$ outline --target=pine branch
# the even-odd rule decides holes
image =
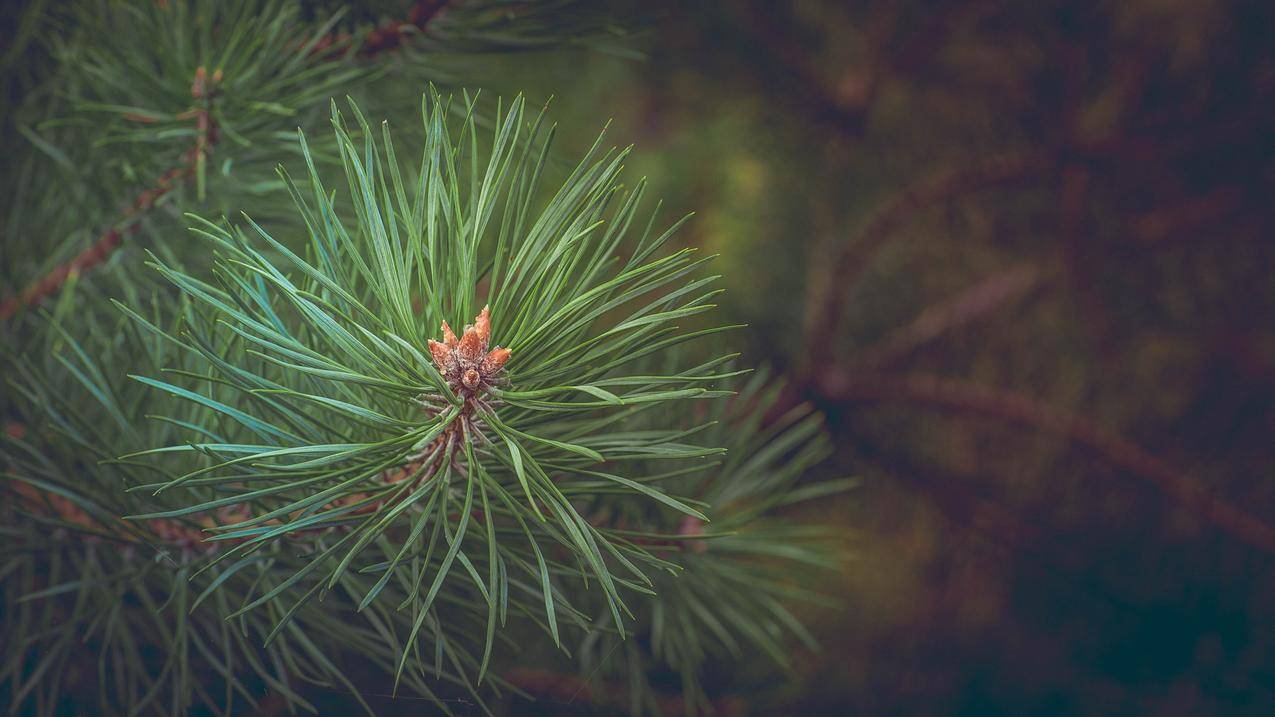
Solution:
[[[1275,553],[1275,528],[1202,486],[1197,479],[1179,471],[1128,440],[1109,433],[1085,418],[1065,413],[1030,397],[969,382],[921,375],[902,377],[836,372],[823,375],[819,382],[821,392],[828,400],[916,404],[961,415],[973,415],[1024,426],[1059,436],[1088,449],[1114,466],[1146,480],[1182,508],[1210,523],[1242,542],[1266,552]]]
[[[760,3],[753,0],[727,4],[747,30],[748,34],[773,58],[775,64],[784,67],[786,77],[802,99],[809,105],[814,115],[827,121],[848,135],[862,134],[868,112],[875,97],[879,76],[878,68],[870,67],[842,80],[838,86],[834,86],[825,77],[824,63],[811,53],[807,44],[784,27],[792,21],[776,11],[788,7],[784,4]]]
[[[0,302],[0,321],[8,320],[57,293],[72,275],[82,274],[106,262],[123,244],[125,238],[136,233],[146,214],[181,182],[194,178],[199,181],[198,193],[203,196],[203,179],[208,156],[220,138],[211,103],[223,78],[219,69],[210,77],[203,66],[197,69],[191,85],[191,95],[197,106],[178,118],[193,119],[196,129],[195,144],[184,154],[180,164],[162,173],[152,186],[139,193],[117,227],[110,228],[92,245],[30,285]],[[424,31],[447,7],[449,0],[419,0],[410,8],[407,21],[390,21],[369,31],[355,54],[360,58],[371,59],[401,46],[410,35]],[[330,58],[343,54],[351,38],[348,33],[331,33],[314,44],[308,53],[313,56],[325,55]],[[145,115],[124,115],[130,119],[145,123],[154,121]]]
[[[208,155],[218,138],[217,123],[212,117],[211,101],[221,77],[219,72],[209,79],[205,67],[198,67],[191,88],[191,96],[199,104],[183,116],[195,120],[196,142],[184,155],[181,163],[161,175],[151,187],[143,190],[135,198],[118,226],[108,230],[92,245],[67,262],[56,267],[45,276],[18,293],[0,302],[0,321],[11,319],[21,311],[33,307],[60,291],[71,276],[82,274],[106,262],[123,244],[124,238],[137,232],[143,219],[163,197],[175,189],[177,184],[193,177],[202,178]],[[150,120],[142,116],[133,116],[133,120],[145,122]]]
[[[646,570],[670,565],[636,542],[584,520],[585,502],[598,491],[704,519],[700,510],[635,472],[638,460],[690,460],[719,454],[722,449],[682,442],[680,420],[637,431],[625,424],[651,406],[726,395],[705,385],[740,373],[719,368],[729,356],[686,368],[661,361],[662,374],[636,362],[726,327],[684,333],[672,321],[709,311],[713,277],[693,278],[701,264],[690,249],[659,255],[672,233],[655,234],[648,222],[627,253],[616,253],[634,228],[643,185],[625,194],[618,183],[625,150],[592,149],[551,198],[541,185],[548,129],[541,116],[526,117],[523,99],[498,107],[490,139],[478,127],[474,100],[467,97],[458,131],[450,130],[451,102],[434,94],[427,99],[421,165],[403,170],[386,125],[376,133],[354,104],[350,125],[333,106],[333,137],[350,191],[351,206],[333,204],[305,138],[299,144],[310,181],[298,186],[282,171],[307,240],[290,248],[248,218],[243,228],[201,221],[194,229],[214,248],[213,284],[157,259],[152,265],[186,297],[177,334],[159,329],[132,309],[133,319],[174,346],[185,364],[163,378],[134,378],[202,414],[181,424],[189,430],[124,458],[152,461],[164,478],[141,486],[185,506],[144,513],[137,520],[188,518],[237,505],[236,520],[214,527],[214,539],[228,545],[213,560],[243,561],[259,550],[294,550],[300,536],[312,552],[300,566],[288,566],[280,591],[249,602],[244,611],[287,599],[304,604],[322,590],[349,583],[364,609],[400,600],[407,642],[382,645],[398,652],[395,680],[406,679],[417,669],[416,647],[440,600],[481,590],[487,626],[476,674],[483,678],[497,634],[495,593],[510,593],[509,570],[525,570],[531,581],[513,601],[525,615],[539,615],[556,643],[560,625],[583,619],[558,586],[576,573],[549,568],[545,556],[580,564],[580,579],[599,583],[609,621],[623,634],[629,590],[652,583]],[[424,564],[437,561],[426,582],[416,565],[425,535]]]
[[[12,477],[8,482],[15,496],[14,505],[23,510],[50,520],[69,529],[79,529],[79,539],[92,543],[105,539],[134,543],[141,539],[159,546],[169,546],[181,550],[193,550],[201,547],[204,552],[215,552],[223,548],[222,544],[205,542],[210,535],[206,530],[218,527],[216,522],[209,516],[203,516],[193,524],[176,520],[156,519],[143,524],[150,535],[142,535],[136,525],[124,520],[105,520],[101,517],[95,517],[75,502],[61,495],[38,488]],[[221,520],[226,521],[233,520],[232,516],[222,513]]]

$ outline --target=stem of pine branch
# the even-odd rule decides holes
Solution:
[[[20,292],[0,302],[0,320],[8,320],[25,308],[38,304],[45,298],[57,292],[66,282],[73,275],[103,263],[121,244],[123,233],[134,231],[136,224],[135,220],[127,224],[123,230],[112,228],[86,249],[67,262],[58,266],[41,279],[30,285]]]

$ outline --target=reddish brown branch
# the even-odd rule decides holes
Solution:
[[[365,39],[358,55],[365,58],[374,56],[383,52],[396,49],[402,45],[410,33],[425,30],[428,26],[448,4],[448,0],[418,0],[410,10],[406,22],[392,21],[371,31]]]
[[[56,267],[41,279],[0,303],[0,320],[10,319],[22,310],[36,305],[59,290],[74,275],[104,263],[121,244],[125,236],[135,233],[139,227],[142,216],[155,206],[162,197],[172,190],[178,181],[189,178],[196,169],[189,161],[195,157],[193,149],[183,164],[161,175],[153,186],[140,192],[133,200],[121,226],[112,228],[103,234],[90,246],[68,261]]]
[[[24,309],[35,306],[61,289],[71,277],[104,263],[122,245],[123,237],[136,233],[144,215],[152,209],[162,197],[172,191],[178,181],[184,180],[201,171],[211,147],[218,138],[216,122],[212,119],[210,104],[216,91],[216,85],[222,80],[220,70],[209,78],[204,67],[199,67],[191,88],[192,97],[201,104],[178,118],[195,120],[197,130],[196,143],[184,156],[181,164],[163,173],[153,186],[143,190],[135,197],[119,226],[113,227],[100,236],[93,244],[68,261],[56,267],[42,278],[0,303],[0,320],[8,320]]]
[[[145,535],[137,530],[143,526],[159,542],[188,549],[201,545],[209,549],[216,546],[205,543],[207,536],[203,529],[217,526],[217,520],[224,522],[243,519],[247,515],[235,505],[222,509],[215,515],[200,516],[189,522],[167,519],[150,520],[143,523],[133,523],[117,517],[109,520],[93,516],[73,501],[61,495],[42,490],[21,480],[9,479],[9,489],[14,494],[12,505],[35,514],[83,529],[89,533],[85,539],[91,542],[104,538],[132,542]]]
[[[1176,503],[1245,543],[1275,554],[1275,528],[1200,485],[1197,480],[1181,472],[1127,440],[1106,432],[1089,420],[1062,412],[1030,397],[965,381],[923,376],[850,375],[843,373],[831,373],[820,378],[819,389],[829,400],[916,404],[964,415],[974,415],[1028,427],[1060,436],[1091,451],[1116,467],[1148,480]]]
[[[0,305],[0,320],[8,320],[25,307],[35,305],[61,288],[71,276],[103,262],[121,244],[121,231],[112,228],[89,247],[69,261],[57,267],[47,275],[19,293],[4,300]]]
[[[12,490],[16,496],[15,505],[34,513],[85,529],[95,534],[126,540],[133,540],[139,535],[133,529],[143,528],[159,542],[189,550],[200,548],[212,552],[229,544],[238,544],[247,539],[210,542],[209,538],[216,530],[251,518],[251,508],[245,504],[233,504],[181,520],[160,518],[134,523],[116,517],[106,521],[92,516],[72,501],[60,495],[41,490],[20,480],[10,479]],[[434,476],[444,464],[452,461],[458,447],[453,441],[442,441],[443,436],[425,453],[409,460],[401,466],[384,472],[379,488],[384,489],[412,478],[410,489],[414,489],[422,480]],[[367,491],[340,497],[325,505],[323,509],[335,509],[366,501],[374,495]],[[386,506],[387,499],[383,498],[351,510],[348,515],[365,515]],[[12,422],[5,425],[4,430],[11,435],[20,438],[26,434],[26,426]],[[286,532],[289,537],[326,530],[325,526]],[[270,519],[263,525],[280,525],[282,519]],[[295,520],[299,514],[293,513],[287,520]],[[481,520],[481,511],[474,512]],[[426,462],[431,464],[426,471]]]
[[[1016,184],[1048,174],[1058,166],[1061,159],[1084,166],[1101,167],[1111,162],[1140,163],[1162,162],[1167,158],[1186,152],[1204,151],[1224,143],[1228,138],[1252,132],[1256,119],[1245,119],[1202,127],[1188,137],[1164,137],[1153,134],[1135,135],[1116,134],[1095,138],[1075,139],[1064,147],[1004,154],[963,167],[942,170],[921,179],[896,193],[871,216],[861,230],[838,250],[819,290],[809,294],[806,315],[806,358],[812,364],[831,361],[833,340],[841,321],[846,292],[898,228],[924,208],[991,188]],[[1204,205],[1193,212],[1207,217],[1214,207]],[[799,384],[811,378],[804,374],[799,377]],[[1219,203],[1224,206],[1229,199],[1223,194]],[[1152,224],[1152,235],[1158,228],[1159,220]]]

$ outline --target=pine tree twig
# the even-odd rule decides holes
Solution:
[[[208,542],[209,530],[252,517],[244,505],[228,505],[212,513],[194,517],[189,521],[159,518],[147,520],[144,524],[148,531],[162,543],[189,550],[199,547],[212,552],[228,545],[236,545],[247,539]],[[107,523],[97,519],[65,497],[38,489],[22,481],[12,479],[11,484],[21,507],[49,518],[90,531],[87,537],[91,542],[103,534],[123,540],[129,539],[125,534],[131,524],[123,520]],[[411,483],[414,489],[426,476],[433,476],[442,464],[452,460],[452,455],[442,453],[441,447],[429,457],[411,460],[402,466],[385,472],[383,485],[393,485],[409,478],[428,460],[434,463],[433,469],[422,473]],[[325,505],[324,509],[333,509],[367,500],[373,493],[359,492],[338,498]],[[362,515],[381,508],[386,503],[383,499],[353,510],[350,515]],[[25,435],[27,427],[10,421],[5,427],[5,431],[16,437]],[[290,538],[320,532],[327,529],[321,526],[286,533]],[[263,525],[280,525],[282,519],[271,519]],[[482,511],[471,511],[473,517],[482,519]],[[288,516],[289,521],[297,518],[296,514]]]
[[[196,124],[196,142],[186,160],[186,164],[191,166],[197,181],[198,198],[202,201],[204,196],[207,157],[211,147],[218,140],[218,127],[211,113],[212,100],[224,76],[220,68],[209,77],[205,68],[201,66],[196,71],[190,94],[199,104],[187,113],[179,115],[179,119],[194,117]]]
[[[850,375],[844,372],[830,372],[819,379],[819,390],[828,400],[915,404],[963,415],[981,416],[1058,435],[1088,449],[1114,466],[1147,480],[1174,502],[1242,542],[1269,553],[1275,553],[1275,528],[1202,486],[1193,478],[1181,472],[1129,441],[1106,432],[1089,420],[1062,412],[1030,397],[965,381],[926,376]]]
[[[62,522],[92,531],[86,538],[89,542],[97,542],[101,533],[114,537],[119,535],[119,525],[105,525],[100,521],[93,518],[89,513],[69,499],[57,494],[40,490],[25,482],[12,478],[7,481],[15,497],[12,504],[22,508]]]
[[[856,371],[874,370],[894,364],[941,336],[985,317],[1007,303],[1029,293],[1044,282],[1041,271],[1036,264],[1024,263],[987,277],[955,296],[927,308],[908,324],[895,330],[884,339],[856,353],[852,363]]]
[[[202,103],[178,118],[195,120],[197,131],[195,145],[184,155],[182,163],[162,174],[153,186],[139,193],[119,226],[109,229],[93,244],[68,261],[56,267],[42,278],[0,302],[0,321],[7,321],[26,309],[37,305],[60,290],[71,277],[105,263],[122,244],[125,237],[136,233],[145,214],[180,181],[195,177],[199,182],[199,191],[202,196],[202,179],[208,155],[218,139],[217,124],[211,113],[211,102],[222,79],[220,69],[209,78],[205,68],[199,67],[191,88],[192,97]],[[424,30],[449,5],[449,0],[420,0],[411,7],[407,21],[393,21],[372,30],[357,54],[363,58],[371,58],[383,52],[398,48],[410,33]],[[315,45],[312,54],[348,41],[349,35],[332,35]],[[129,119],[146,122],[151,120],[135,115],[125,115]]]
[[[866,267],[869,261],[903,223],[921,209],[934,204],[978,191],[1023,181],[1048,171],[1054,165],[1054,154],[1046,151],[1031,151],[993,157],[970,166],[938,172],[902,190],[885,203],[867,222],[854,239],[845,243],[835,258],[820,290],[812,295],[807,312],[807,344],[805,355],[815,365],[830,358],[833,352],[833,341],[844,312],[844,294]]]
[[[211,117],[211,102],[222,79],[220,70],[209,77],[204,67],[200,67],[196,72],[191,89],[192,98],[201,103],[178,118],[195,120],[197,132],[195,145],[185,153],[181,164],[163,173],[152,186],[141,191],[134,199],[119,226],[110,228],[90,246],[68,261],[56,267],[41,279],[0,303],[0,320],[8,320],[23,310],[35,306],[61,289],[71,277],[105,263],[122,244],[125,237],[136,233],[144,216],[180,182],[195,176],[202,177],[208,154],[218,138],[216,121]]]

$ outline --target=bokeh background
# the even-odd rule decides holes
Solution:
[[[826,650],[797,657],[794,671],[762,699],[753,672],[721,675],[722,709],[787,714],[1275,714],[1275,223],[1275,3],[1204,0],[1100,2],[782,2],[723,0],[711,3],[649,2],[617,5],[648,21],[635,43],[645,60],[578,55],[512,68],[495,82],[554,97],[565,140],[588,139],[599,114],[612,117],[611,140],[639,145],[631,169],[648,177],[670,213],[698,212],[682,240],[714,252],[727,288],[722,310],[751,328],[737,335],[749,359],[770,362],[790,381],[790,401],[812,401],[826,412],[839,449],[826,475],[858,475],[863,486],[809,516],[842,527],[848,548],[845,574],[826,587],[843,607],[807,613]]]

